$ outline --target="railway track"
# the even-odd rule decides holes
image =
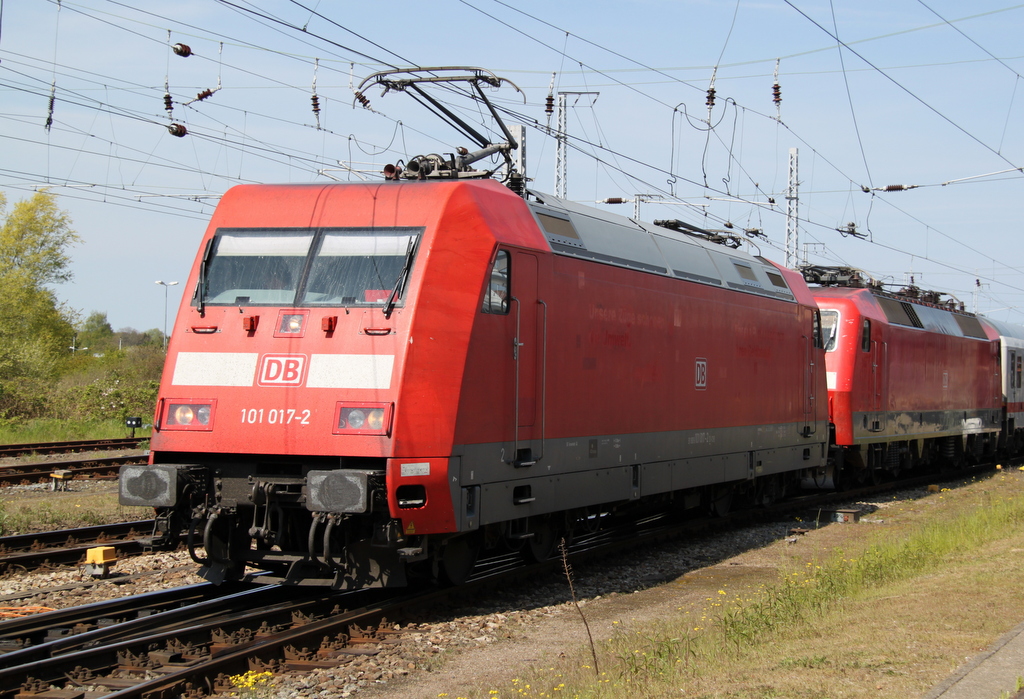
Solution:
[[[50,565],[73,565],[80,562],[88,549],[97,546],[109,546],[114,548],[119,557],[141,554],[145,551],[144,542],[139,539],[153,532],[153,520],[140,520],[131,522],[106,524],[63,530],[0,537],[0,573],[31,570]]]
[[[122,464],[145,463],[147,456],[141,453],[104,457],[86,457],[78,459],[29,463],[9,464],[0,466],[0,485],[25,485],[43,482],[55,482],[52,474],[56,471],[68,471],[72,479],[82,477],[96,478],[116,477],[118,469]]]
[[[473,592],[505,586],[512,579],[535,580],[562,565],[558,558],[526,566],[519,555],[507,554],[481,561],[466,585],[449,589],[365,590],[352,593],[335,593],[291,587],[264,586],[248,589],[231,588],[231,595],[214,598],[190,590],[183,606],[172,601],[160,610],[141,615],[129,605],[117,611],[95,610],[114,622],[108,623],[68,610],[55,617],[58,629],[78,628],[82,633],[47,631],[50,641],[38,634],[54,625],[44,614],[28,621],[0,623],[0,642],[17,647],[0,659],[0,699],[46,691],[52,684],[81,692],[106,691],[109,699],[167,699],[232,690],[228,678],[251,670],[302,671],[344,664],[354,657],[384,652],[402,636],[382,619],[404,619],[411,610],[443,602],[457,605]],[[582,536],[572,542],[571,557],[605,558],[641,545],[692,535],[694,531],[781,517],[793,512],[821,512],[838,500],[859,499],[889,490],[937,483],[935,475],[868,487],[838,493],[815,494],[721,518],[683,521],[668,513],[652,513],[633,521],[618,523],[612,514],[599,518],[609,529]],[[155,610],[154,597],[137,597],[137,608]],[[25,630],[35,624],[34,636]]]
[[[34,454],[48,454],[87,451],[127,449],[137,449],[148,437],[132,438],[118,438],[53,442],[27,443],[4,445],[0,445],[0,457],[10,457]]]

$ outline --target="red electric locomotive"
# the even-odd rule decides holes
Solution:
[[[736,492],[769,501],[798,479],[826,467],[828,439],[820,316],[800,275],[716,243],[704,232],[677,222],[651,225],[525,191],[509,154],[517,145],[480,89],[503,81],[480,69],[431,69],[370,76],[387,89],[415,91],[482,146],[477,152],[427,156],[385,169],[387,183],[236,187],[225,194],[212,217],[177,316],[158,401],[150,464],[121,468],[120,501],[157,508],[157,538],[169,541],[184,527],[190,531],[190,549],[209,579],[238,578],[247,566],[271,571],[260,579],[348,588],[402,585],[412,564],[455,582],[466,577],[480,548],[509,546],[543,558],[561,532],[591,525],[611,509],[659,500],[668,508],[724,507]],[[501,127],[508,142],[492,145],[419,86],[467,81]],[[506,158],[510,189],[471,171],[469,164],[495,153]]]
[[[884,472],[895,473],[921,463],[954,467],[995,452],[1002,427],[998,336],[977,317],[949,304],[940,304],[937,294],[911,288],[895,294],[861,283],[853,270],[811,269],[804,272],[813,281],[845,279],[842,285],[811,289],[821,311],[825,337],[830,419],[835,430],[832,473],[858,481],[877,480]]]
[[[121,503],[157,507],[161,534],[191,528],[195,554],[210,579],[238,577],[246,566],[273,571],[269,579],[347,587],[404,584],[407,564],[425,560],[453,581],[465,576],[479,548],[505,543],[544,557],[556,535],[609,506],[675,494],[677,507],[720,504],[741,488],[764,500],[781,493],[789,482],[826,464],[828,433],[820,327],[813,299],[799,274],[684,232],[642,223],[538,194],[529,201],[490,179],[339,185],[238,186],[226,193],[213,215],[178,314],[159,397],[150,465],[122,467]]]

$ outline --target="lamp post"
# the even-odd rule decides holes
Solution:
[[[164,317],[163,336],[163,346],[166,350],[168,340],[167,331],[167,318],[168,296],[168,291],[170,286],[176,285],[180,282],[176,281],[166,282],[158,280],[155,283],[164,287],[165,291]]]

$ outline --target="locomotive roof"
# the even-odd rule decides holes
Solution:
[[[983,321],[994,328],[1002,338],[1011,338],[1022,341],[1019,343],[1014,343],[1014,347],[1024,345],[1024,327],[1006,322],[996,320],[982,316]]]
[[[821,298],[840,298],[869,300],[881,313],[890,324],[921,329],[932,332],[959,337],[968,337],[987,340],[988,336],[978,317],[973,314],[965,313],[906,297],[899,296],[863,287],[812,287],[811,291],[820,304]]]
[[[784,277],[775,266],[766,260],[670,229],[639,221],[548,195],[530,191],[535,201],[527,201],[554,252],[558,254],[582,258],[685,280],[788,301],[796,300]]]

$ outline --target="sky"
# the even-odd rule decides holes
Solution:
[[[354,89],[375,72],[412,67],[476,66],[509,81],[487,93],[507,122],[526,124],[526,164],[531,190],[555,192],[556,118],[545,111],[546,97],[565,92],[567,198],[646,220],[671,219],[743,236],[748,250],[784,264],[791,162],[797,167],[798,263],[855,266],[894,290],[909,284],[954,295],[968,309],[1024,325],[1024,238],[1021,221],[1024,168],[1024,4],[984,0],[967,3],[944,0],[629,0],[366,2],[307,0],[132,0],[0,0],[0,187],[10,206],[44,188],[55,194],[82,240],[72,250],[74,281],[54,287],[58,297],[81,315],[103,311],[114,328],[164,328],[165,299],[172,322],[208,219],[220,195],[234,184],[376,180],[384,165],[474,144],[406,94],[367,88],[368,109],[356,102]],[[440,87],[434,94],[489,134],[495,125],[478,104]],[[188,133],[178,138],[168,128],[176,123]],[[595,204],[617,196],[626,204]]]

